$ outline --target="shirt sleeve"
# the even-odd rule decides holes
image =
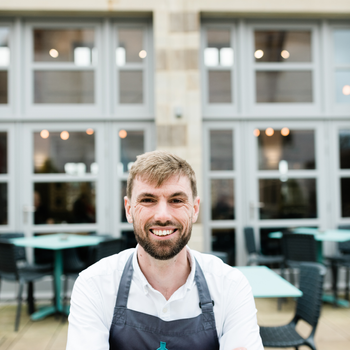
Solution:
[[[224,318],[223,333],[220,339],[220,350],[233,350],[239,347],[244,347],[248,350],[264,350],[262,343],[257,322],[256,313],[257,312],[251,288],[245,276],[239,272],[240,278],[233,281],[225,298],[225,304],[227,306]]]
[[[69,318],[68,336],[66,350],[109,350],[109,327],[104,320],[102,299],[93,283],[81,276],[79,276],[75,283],[72,294]]]

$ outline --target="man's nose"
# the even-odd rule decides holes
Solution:
[[[167,202],[165,201],[160,201],[155,209],[156,210],[155,213],[154,218],[156,221],[165,222],[169,220],[171,220],[171,216],[170,209]]]

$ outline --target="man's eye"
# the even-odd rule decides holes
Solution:
[[[150,203],[154,202],[154,199],[150,198],[145,198],[140,200],[142,201],[140,202],[145,203]]]
[[[171,202],[173,203],[177,203],[175,204],[180,203],[184,202],[180,199],[172,199]]]

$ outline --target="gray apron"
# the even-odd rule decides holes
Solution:
[[[127,309],[127,304],[133,272],[132,260],[133,254],[131,254],[125,266],[120,283],[112,322],[110,330],[109,340],[110,350],[209,350],[218,350],[219,346],[213,310],[213,304],[204,275],[197,261],[194,278],[198,289],[200,304],[202,310],[201,314],[193,318],[170,321],[164,321],[157,317],[133,310]]]

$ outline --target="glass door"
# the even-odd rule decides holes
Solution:
[[[261,249],[264,254],[272,255],[281,253],[280,241],[268,238],[270,232],[296,226],[305,226],[325,228],[328,224],[327,209],[327,191],[326,182],[327,172],[324,164],[325,144],[322,139],[323,131],[322,124],[317,122],[309,123],[285,121],[287,122],[268,122],[250,123],[247,132],[248,151],[251,157],[247,164],[249,184],[248,188],[249,208],[247,218],[248,226],[254,226],[257,242],[260,241]]]
[[[103,230],[104,222],[103,218],[104,208],[104,182],[105,170],[103,154],[104,142],[104,134],[103,123],[41,123],[22,125],[23,159],[23,167],[22,180],[20,184],[22,196],[22,216],[21,221],[27,235],[36,235],[46,233],[64,232],[87,233]]]

